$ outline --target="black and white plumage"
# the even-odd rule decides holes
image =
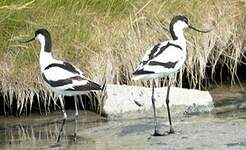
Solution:
[[[133,80],[137,80],[141,79],[146,80],[164,77],[169,75],[178,71],[178,70],[183,64],[185,60],[186,56],[186,43],[182,41],[181,42],[175,41],[168,41],[160,43],[159,43],[148,50],[147,51],[142,60],[140,64],[137,68],[135,72],[133,74]]]
[[[156,112],[155,108],[154,87],[154,79],[160,78],[168,76],[173,76],[174,73],[178,72],[181,67],[185,62],[187,53],[186,48],[186,41],[183,32],[183,28],[190,28],[199,32],[206,33],[210,31],[203,31],[195,28],[189,24],[188,19],[184,16],[175,16],[172,20],[170,24],[170,31],[172,38],[172,40],[167,41],[159,43],[147,50],[141,61],[139,65],[133,74],[133,80],[153,80],[152,89],[152,102],[154,113],[155,128],[154,133],[155,136],[163,134],[158,133],[157,129]],[[174,133],[172,125],[170,112],[169,107],[169,100],[170,84],[168,87],[166,101],[167,108],[169,121],[170,125],[170,129],[169,133]]]
[[[67,118],[67,116],[64,108],[63,99],[64,96],[74,96],[76,113],[75,114],[76,118],[76,122],[78,117],[77,100],[77,95],[80,95],[85,94],[91,91],[101,90],[101,89],[100,85],[99,85],[85,77],[82,72],[79,69],[72,65],[66,62],[53,58],[52,53],[52,48],[51,37],[49,33],[46,29],[40,29],[35,32],[35,37],[25,42],[29,42],[35,40],[35,39],[39,41],[41,45],[40,55],[39,60],[41,72],[41,75],[46,86],[58,96],[61,104],[62,110],[64,114],[64,118],[63,122],[57,141],[58,143],[60,140],[61,134],[63,130],[63,127]],[[76,130],[75,133],[76,135]]]

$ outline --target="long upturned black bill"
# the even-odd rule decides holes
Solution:
[[[200,30],[190,25],[189,24],[189,28],[190,28],[196,31],[203,33],[207,33],[211,31],[213,30],[207,30],[203,31],[205,30]]]
[[[21,43],[27,43],[32,41],[35,40],[35,37],[31,39],[23,42]]]

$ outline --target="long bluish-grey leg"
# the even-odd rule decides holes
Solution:
[[[159,133],[157,129],[157,124],[156,111],[155,104],[154,91],[155,83],[153,79],[152,86],[152,97],[151,97],[153,109],[154,115],[154,121],[155,127],[153,136],[160,136],[163,135]]]
[[[169,103],[169,96],[170,90],[170,86],[169,84],[167,91],[166,102],[167,108],[168,116],[170,127],[170,129],[169,134],[175,133],[174,132],[174,130],[172,126],[171,116],[170,112]]]
[[[75,117],[78,117],[79,116],[78,107],[77,105],[78,101],[77,96],[74,96],[75,110],[76,110],[75,115]]]
[[[77,104],[78,102],[77,96],[74,96],[75,110],[76,110],[75,115],[75,124],[74,137],[75,141],[76,140],[77,132],[77,127],[79,115],[78,108]]]
[[[67,115],[65,111],[63,100],[63,96],[60,95],[59,98],[62,110],[64,117],[60,130],[59,134],[57,138],[57,143],[60,141],[62,133],[63,133],[63,128],[65,124],[67,117]]]
[[[82,97],[83,96],[79,95],[79,99],[82,107],[83,109],[84,110],[85,110],[85,106],[84,106]]]

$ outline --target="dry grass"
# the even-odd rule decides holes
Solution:
[[[245,13],[246,7],[246,2],[242,0],[229,0],[221,1],[217,0],[213,1],[208,0],[202,1],[196,0],[190,1],[144,0],[140,1],[126,0],[86,0],[80,1],[76,0],[68,1],[37,1],[33,0],[9,1],[5,0],[0,3],[0,63],[1,91],[5,97],[5,103],[11,106],[13,97],[18,98],[18,107],[21,113],[22,108],[29,107],[27,104],[32,102],[34,93],[43,97],[49,97],[50,95],[46,88],[42,84],[39,74],[38,58],[39,52],[39,46],[36,42],[29,45],[19,43],[19,41],[32,37],[35,30],[41,27],[45,27],[50,31],[53,38],[53,43],[54,55],[59,58],[72,62],[80,68],[92,79],[102,84],[105,79],[107,83],[122,84],[132,84],[145,85],[147,83],[131,81],[131,74],[138,64],[145,50],[155,43],[170,39],[168,29],[171,18],[178,14],[186,15],[190,20],[194,26],[205,29],[211,28],[214,30],[207,34],[202,34],[188,30],[184,32],[188,43],[188,57],[185,65],[182,69],[182,73],[187,72],[187,77],[191,88],[197,87],[202,88],[203,86],[202,81],[207,78],[206,73],[206,66],[209,64],[212,69],[212,78],[216,66],[223,65],[227,67],[233,78],[232,82],[237,81],[237,67],[242,58],[242,54],[246,51],[245,38],[246,40],[246,17]],[[178,74],[173,82],[178,86],[182,86],[182,74]],[[46,99],[40,97],[40,103],[45,103]]]

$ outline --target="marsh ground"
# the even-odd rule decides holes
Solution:
[[[132,149],[151,150],[161,149],[174,150],[205,150],[209,149],[238,150],[246,148],[246,113],[243,108],[239,109],[245,101],[245,94],[240,87],[229,88],[225,86],[211,90],[212,95],[215,99],[216,105],[215,111],[220,111],[219,115],[214,112],[208,113],[194,113],[197,115],[188,115],[181,112],[178,108],[172,109],[172,114],[174,126],[176,133],[171,135],[160,137],[155,137],[151,136],[154,127],[152,115],[152,111],[142,113],[138,112],[126,114],[120,117],[108,119],[91,112],[81,110],[78,125],[78,135],[75,141],[73,135],[75,127],[74,116],[74,111],[68,111],[68,120],[65,126],[64,135],[59,145],[54,143],[61,124],[62,115],[59,111],[47,115],[31,114],[30,116],[12,117],[0,117],[0,149],[76,149],[100,150],[115,149],[124,149],[128,150]],[[158,111],[158,118],[159,128],[161,132],[167,131],[169,126],[165,109],[158,110]]]
[[[108,121],[101,117],[91,112],[82,112],[80,118],[78,125],[78,136],[75,142],[73,135],[75,125],[72,117],[70,118],[65,127],[64,135],[60,144],[58,145],[54,144],[60,125],[59,121],[61,117],[59,114],[54,114],[42,117],[38,116],[34,116],[26,118],[1,118],[0,129],[0,136],[1,140],[0,145],[0,149],[86,149],[91,150],[95,149],[99,150],[116,149],[137,149],[142,150],[159,149],[178,150],[183,149],[187,150],[204,149],[226,149],[230,150],[246,148],[246,113],[233,113],[218,115],[207,114],[192,116],[174,115],[173,120],[176,133],[171,135],[160,137],[154,137],[150,135],[153,133],[153,121],[151,113],[147,113],[146,115],[137,114],[129,119],[121,118]],[[166,116],[158,118],[160,131],[164,131],[168,130],[168,124]],[[68,116],[73,116],[73,112],[69,112]],[[158,115],[163,115],[164,112]]]

